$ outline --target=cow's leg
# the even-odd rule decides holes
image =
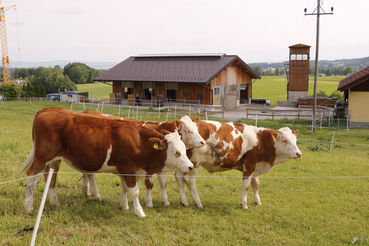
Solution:
[[[241,201],[241,208],[245,210],[248,209],[247,202],[247,192],[250,186],[252,178],[252,172],[250,175],[246,175],[244,174],[242,182],[242,186]]]
[[[82,179],[83,180],[82,187],[82,191],[84,195],[85,193],[85,196],[90,197],[91,195],[90,190],[90,186],[89,181],[88,174],[83,174]]]
[[[254,201],[255,205],[261,205],[261,202],[260,197],[258,192],[259,186],[259,177],[256,177],[252,178],[251,184],[253,189]]]
[[[162,172],[157,175],[160,186],[161,196],[162,201],[164,205],[165,206],[169,206],[170,204],[166,190],[167,181],[166,180],[166,172]]]
[[[24,202],[24,206],[25,210],[29,213],[33,212],[33,195],[35,187],[39,178],[38,174],[44,170],[45,168],[45,162],[43,162],[35,160],[29,167],[27,171],[27,181],[26,194]]]
[[[180,203],[184,206],[186,207],[190,205],[189,204],[187,200],[184,188],[185,183],[184,174],[180,172],[176,171],[175,173],[176,183],[177,181],[178,190],[180,198]]]
[[[134,210],[136,215],[141,218],[146,216],[145,213],[144,213],[139,201],[139,188],[136,179],[136,177],[132,176],[124,176],[124,179],[127,185],[128,189],[133,201]]]
[[[121,200],[120,204],[122,208],[122,210],[129,210],[129,208],[127,196],[128,188],[125,181],[123,177],[121,177],[121,187],[122,189]]]
[[[53,173],[48,193],[50,202],[51,205],[55,206],[59,204],[57,195],[56,194],[56,189],[55,191],[56,185],[57,176],[59,169],[61,160],[57,160],[53,162],[48,164],[46,167],[45,171],[47,171],[48,172],[50,168],[53,168]],[[48,174],[49,173],[44,173],[45,181],[46,181]]]
[[[92,198],[99,200],[100,200],[100,195],[98,191],[98,189],[96,185],[95,179],[95,175],[93,174],[86,174],[88,178],[90,186]]]
[[[147,175],[145,178],[146,194],[145,199],[145,203],[146,207],[151,208],[153,207],[152,197],[152,193],[153,183],[154,182],[153,177],[152,175]]]
[[[190,191],[192,197],[195,203],[198,208],[203,208],[201,201],[196,188],[196,177],[198,173],[198,168],[194,168],[191,172],[189,172],[185,179],[187,181],[187,185]]]

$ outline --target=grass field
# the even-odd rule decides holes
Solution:
[[[287,98],[286,90],[287,82],[286,78],[281,76],[262,76],[260,80],[256,80],[253,84],[253,93],[252,98],[266,98],[271,100],[271,105],[276,106],[278,100],[286,100]],[[339,81],[345,77],[343,76],[330,76],[328,77],[319,77],[317,84],[317,92],[322,91],[329,95],[337,90],[338,85]],[[309,88],[308,95],[311,96],[313,95],[314,81],[313,77],[310,77],[309,82]]]
[[[109,175],[96,175],[97,183],[102,197],[101,201],[89,200],[81,194],[81,176],[62,163],[61,171],[74,174],[59,174],[57,189],[60,205],[53,209],[47,200],[36,242],[39,245],[230,245],[348,245],[353,242],[361,245],[369,245],[369,211],[368,207],[369,187],[369,129],[342,131],[335,131],[335,148],[330,152],[309,150],[319,145],[329,146],[332,135],[332,130],[318,130],[316,135],[311,134],[310,128],[298,127],[290,127],[299,130],[298,145],[304,154],[302,160],[292,160],[277,166],[269,173],[260,177],[261,183],[260,195],[263,204],[258,207],[252,205],[252,191],[248,193],[249,211],[241,211],[239,203],[241,192],[241,173],[234,171],[217,173],[211,177],[197,178],[198,189],[204,208],[199,210],[192,204],[186,208],[179,205],[179,199],[174,178],[169,176],[168,193],[171,206],[166,208],[161,204],[159,188],[156,181],[153,191],[154,209],[143,208],[148,218],[140,219],[135,216],[130,202],[130,211],[120,211],[120,178]],[[52,102],[0,102],[0,182],[20,178],[17,173],[31,149],[31,130],[34,114],[43,107],[52,106],[61,106],[69,109],[71,104],[59,104]],[[24,199],[26,180],[0,185],[0,245],[29,245],[36,216],[24,213],[22,204]],[[292,122],[287,121],[259,121],[260,126],[278,128]],[[37,211],[45,182],[41,178],[35,192],[35,211]],[[140,202],[144,205],[144,182],[140,182]],[[105,113],[117,113],[117,108],[111,109],[105,108]],[[74,105],[73,110],[82,111],[81,105]],[[211,176],[202,168],[199,175]],[[349,178],[349,176],[367,176],[360,178]],[[294,121],[293,123],[301,124],[306,123]]]
[[[262,76],[260,80],[256,80],[256,81],[253,85],[253,98],[266,98],[271,100],[271,105],[276,106],[278,100],[286,100],[287,95],[286,94],[286,78],[281,76]],[[90,97],[105,100],[109,99],[109,95],[112,91],[111,85],[100,83],[94,83],[92,84],[81,84],[77,85],[78,91],[88,91],[90,96]],[[329,95],[337,90],[338,85],[339,81],[345,77],[343,76],[330,76],[328,77],[319,77],[317,85],[317,92],[322,91],[326,92],[327,95]],[[313,95],[313,84],[314,82],[313,77],[310,77],[309,82],[309,95]]]

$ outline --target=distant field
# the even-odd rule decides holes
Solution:
[[[271,100],[271,105],[276,106],[278,100],[286,100],[286,86],[287,82],[285,77],[281,76],[262,76],[260,80],[256,80],[253,84],[253,98],[265,98]],[[94,83],[92,84],[81,84],[77,85],[78,91],[85,91],[89,92],[90,97],[103,100],[109,100],[109,95],[112,91],[112,86],[102,83]],[[329,95],[337,90],[338,82],[344,78],[344,76],[331,76],[327,77],[319,77],[318,79],[317,92],[322,91],[326,92],[327,95]],[[313,85],[314,81],[313,77],[310,77],[309,84],[309,95],[313,95]]]
[[[94,99],[107,100],[109,99],[109,94],[112,93],[112,88],[111,84],[107,84],[98,82],[97,83],[85,84],[78,84],[77,86],[77,90],[80,92],[89,92],[89,96]]]
[[[276,106],[278,100],[286,100],[287,95],[286,91],[287,85],[287,81],[285,77],[279,76],[262,76],[260,80],[256,80],[253,84],[253,93],[252,98],[262,98],[271,99],[271,106]],[[342,76],[329,76],[327,77],[319,77],[317,84],[317,92],[322,91],[329,95],[337,90],[338,85],[339,81],[346,77]],[[314,78],[310,76],[309,83],[309,93],[308,91],[309,97],[313,95],[314,82]]]
[[[274,167],[269,174],[261,176],[260,196],[263,204],[258,207],[252,205],[252,191],[248,192],[249,211],[242,211],[239,204],[241,192],[241,173],[236,171],[210,174],[201,167],[197,181],[198,189],[204,208],[200,210],[194,206],[189,193],[187,195],[191,205],[186,208],[180,205],[176,183],[173,177],[168,177],[168,193],[171,206],[166,208],[161,204],[159,187],[155,177],[155,186],[153,190],[154,208],[143,208],[148,218],[140,219],[134,215],[130,198],[130,211],[121,211],[120,206],[120,178],[109,175],[96,175],[96,180],[102,197],[101,201],[90,200],[82,195],[81,188],[82,181],[79,173],[62,163],[60,172],[58,176],[57,189],[60,205],[54,209],[47,200],[35,245],[349,245],[353,242],[357,245],[369,245],[369,213],[368,208],[369,186],[369,129],[343,131],[336,130],[332,152],[312,151],[312,149],[329,147],[333,131],[328,129],[317,130],[317,134],[312,134],[309,124],[307,128],[300,126],[290,126],[300,130],[298,145],[303,153],[303,158],[299,160],[292,160]],[[12,101],[0,103],[0,182],[22,178],[25,174],[17,175],[17,171],[22,165],[32,147],[31,131],[34,114],[44,107],[57,106],[69,109],[71,104],[43,101],[21,102]],[[25,214],[22,204],[25,195],[26,181],[22,180],[0,185],[0,245],[29,245],[36,215]],[[259,126],[277,128],[293,123],[299,125],[310,122],[284,120],[278,121],[260,121]],[[41,177],[35,192],[35,211],[38,210],[45,182]],[[144,206],[145,191],[143,182],[139,182],[140,188],[140,202]],[[105,106],[103,112],[116,114],[119,108]],[[73,110],[82,111],[84,105],[73,105]],[[157,119],[155,115],[146,114],[143,119]],[[95,110],[97,106],[85,105],[91,110]],[[159,120],[165,120],[164,113]],[[128,115],[125,108],[123,114]]]

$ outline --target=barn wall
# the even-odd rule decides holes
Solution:
[[[238,62],[234,62],[217,75],[216,77],[211,80],[210,85],[211,89],[214,89],[214,87],[219,86],[223,87],[226,86],[225,94],[235,98],[239,103],[240,97],[240,84],[248,84],[248,98],[252,98],[252,80],[246,69],[243,68]],[[221,99],[214,96],[213,103],[215,105],[221,105]],[[232,84],[237,86],[237,91],[231,91]]]
[[[366,106],[369,105],[369,92],[359,91],[353,91],[349,90],[348,105],[349,112],[351,115],[351,121],[354,122],[369,122],[369,107]]]

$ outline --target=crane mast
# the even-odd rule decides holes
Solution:
[[[10,70],[9,59],[8,52],[7,35],[6,31],[5,14],[6,11],[14,7],[16,5],[12,5],[7,7],[1,6],[0,7],[0,31],[1,39],[2,57],[3,77],[3,83],[5,84],[10,82],[11,81]],[[0,5],[2,2],[2,0],[0,0]]]

